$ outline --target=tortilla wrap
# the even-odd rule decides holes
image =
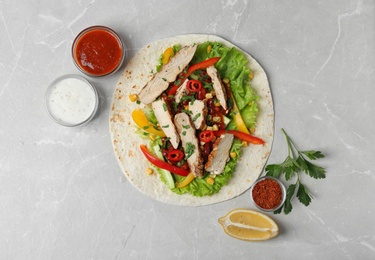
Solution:
[[[140,50],[127,65],[118,82],[114,94],[110,112],[110,131],[115,154],[123,172],[132,185],[144,194],[152,198],[165,203],[184,206],[202,206],[229,200],[243,193],[250,188],[254,181],[260,176],[271,150],[274,133],[274,112],[272,98],[267,77],[265,72],[255,59],[248,54],[242,51],[249,61],[248,65],[255,75],[251,82],[251,86],[260,98],[256,130],[254,135],[261,138],[265,141],[265,145],[250,145],[243,148],[243,154],[237,165],[234,173],[228,184],[222,187],[218,193],[210,196],[196,197],[189,194],[178,195],[170,190],[160,179],[156,171],[151,176],[145,173],[146,168],[152,167],[151,163],[144,157],[139,147],[141,143],[148,145],[148,140],[143,139],[135,132],[137,128],[131,117],[131,113],[135,109],[144,107],[144,105],[129,101],[128,94],[137,94],[141,89],[152,77],[158,63],[158,59],[165,49],[176,44],[183,46],[209,41],[222,43],[228,47],[235,47],[240,49],[229,42],[217,36],[212,35],[190,34],[163,39],[149,44]]]

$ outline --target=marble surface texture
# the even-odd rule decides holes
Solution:
[[[0,259],[375,259],[375,171],[375,125],[374,121],[375,79],[375,2],[371,0],[314,1],[248,1],[244,0],[202,1],[121,1],[89,0],[73,1],[1,0],[0,5]],[[102,79],[89,79],[97,88],[100,94],[100,106],[96,117],[86,127],[68,128],[57,125],[48,116],[44,107],[44,94],[49,83],[59,76],[70,73],[80,74],[72,62],[70,51],[73,39],[82,29],[95,24],[106,25],[116,30],[127,45],[127,62],[142,47],[152,41],[179,34],[198,33],[216,34],[232,42],[254,56],[268,73],[275,106],[275,140],[268,163],[279,163],[286,157],[287,148],[280,129],[284,127],[302,149],[317,149],[325,152],[326,158],[318,162],[327,169],[327,179],[317,180],[303,176],[303,181],[312,192],[314,199],[309,207],[305,207],[295,199],[293,212],[288,215],[270,215],[279,225],[281,231],[278,237],[267,242],[251,243],[234,239],[223,233],[217,219],[236,207],[254,208],[250,201],[248,192],[227,202],[201,207],[178,207],[160,203],[141,194],[124,177],[114,155],[110,138],[108,119],[113,92],[121,72]]]

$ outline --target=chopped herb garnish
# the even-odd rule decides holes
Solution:
[[[193,154],[195,149],[195,145],[191,144],[193,143],[187,142],[186,147],[185,153],[186,155],[186,159],[187,159]]]
[[[189,129],[190,127],[190,125],[183,125],[181,126],[185,129]]]
[[[163,107],[164,111],[167,111],[167,105],[164,103],[163,102]]]
[[[197,113],[199,114],[196,114],[192,120],[194,123],[201,115],[201,113]]]
[[[137,99],[136,104],[140,105],[138,104],[140,104],[142,103],[138,100]]]
[[[168,80],[166,78],[162,78],[162,80],[166,82]]]
[[[143,129],[145,130],[149,128],[151,126],[144,126]]]
[[[175,81],[174,84],[174,85],[178,86],[181,82],[181,80],[179,79]]]
[[[165,125],[163,126],[161,127],[163,128],[169,128],[169,125]]]
[[[184,137],[186,135],[186,131],[183,131],[182,134]]]
[[[186,101],[184,100],[189,100],[193,102],[195,100],[194,96],[190,96],[186,95],[188,96],[183,96],[180,101],[181,102]]]
[[[184,109],[181,109],[181,112],[183,112],[189,115],[192,115],[192,111]]]

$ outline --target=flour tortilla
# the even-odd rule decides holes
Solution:
[[[255,135],[265,140],[265,145],[251,145],[243,148],[243,154],[237,165],[234,173],[228,184],[222,187],[218,193],[210,196],[196,197],[189,194],[179,195],[171,191],[160,179],[158,174],[147,175],[144,170],[152,166],[143,155],[139,149],[140,144],[149,144],[148,140],[142,139],[136,132],[136,126],[131,117],[132,110],[144,107],[143,103],[139,105],[134,102],[130,102],[128,98],[129,94],[137,94],[146,83],[152,78],[152,74],[158,63],[158,59],[165,49],[176,44],[183,46],[209,41],[221,43],[228,47],[237,47],[220,37],[212,35],[190,34],[163,39],[149,44],[140,50],[127,65],[118,82],[113,99],[110,112],[110,131],[115,154],[122,170],[127,178],[139,191],[152,198],[165,203],[184,206],[202,206],[229,200],[243,193],[250,188],[254,181],[260,176],[271,150],[274,133],[274,112],[271,94],[267,77],[265,72],[255,59],[248,54],[242,51],[249,61],[249,66],[254,75],[251,86],[260,98],[259,103],[259,111]]]

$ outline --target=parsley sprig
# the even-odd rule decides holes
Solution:
[[[299,150],[291,139],[287,134],[284,129],[281,129],[286,139],[288,147],[288,155],[282,164],[271,164],[266,166],[266,175],[278,178],[283,174],[285,175],[285,179],[286,181],[290,180],[293,176],[297,176],[297,182],[289,185],[286,192],[286,200],[283,207],[273,213],[280,214],[283,208],[286,215],[291,212],[293,207],[291,201],[295,193],[299,201],[306,206],[308,206],[313,198],[307,187],[301,183],[301,173],[304,172],[311,177],[317,179],[325,178],[325,169],[315,164],[312,163],[307,159],[314,160],[325,157],[322,152],[313,150],[301,151]]]

